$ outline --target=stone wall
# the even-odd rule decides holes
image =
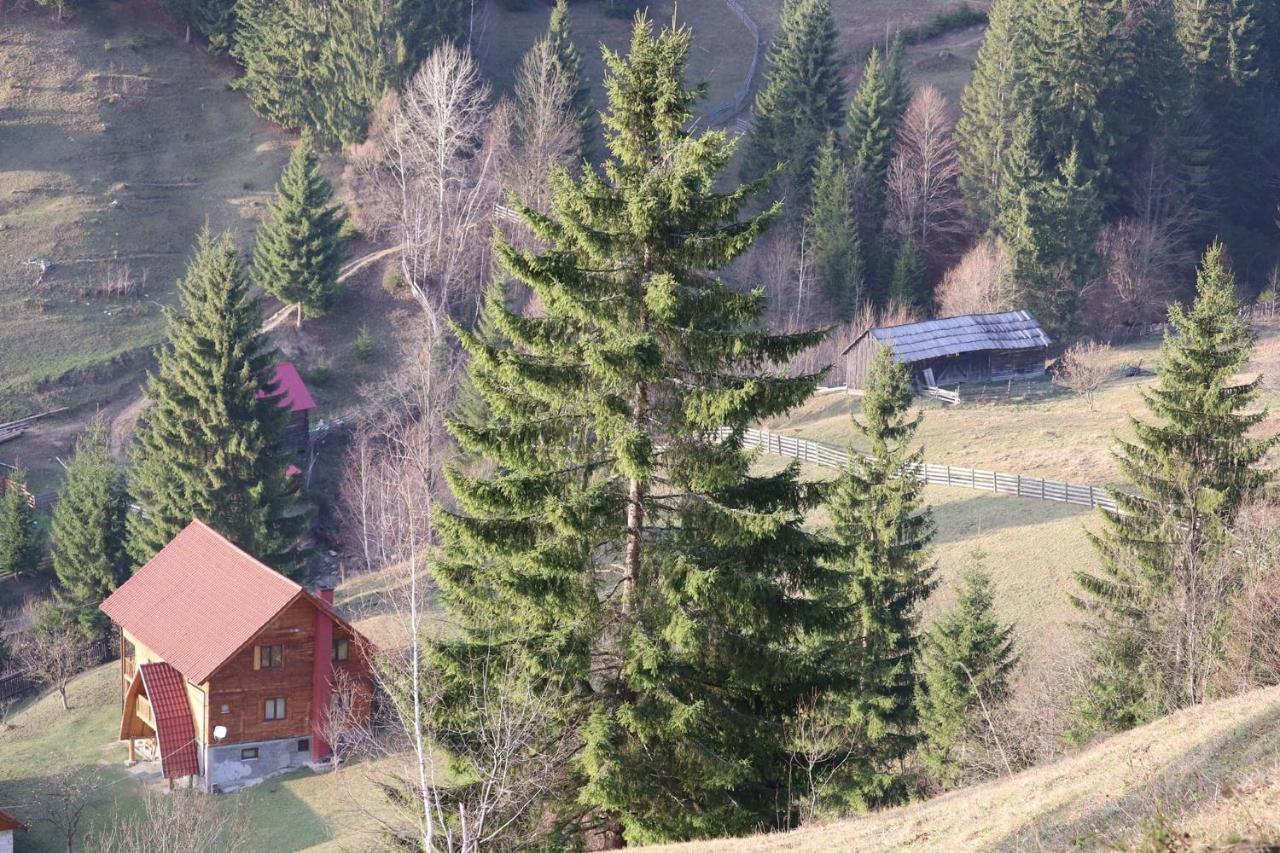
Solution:
[[[308,765],[311,761],[310,738],[286,738],[264,741],[202,748],[206,763],[206,779],[217,790],[226,791],[259,781],[276,773]],[[257,749],[257,758],[242,758],[243,751]],[[300,742],[305,742],[305,748],[299,749]]]

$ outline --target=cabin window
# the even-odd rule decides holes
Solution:
[[[256,760],[259,756],[259,749],[255,747],[253,748],[246,748],[242,749],[240,754],[241,760]]]
[[[310,749],[310,742],[308,738],[298,740],[297,745],[297,750],[299,753],[308,752]]]
[[[264,720],[268,721],[279,720],[284,720],[286,717],[286,708],[285,697],[264,700]]]
[[[283,645],[278,645],[255,646],[254,663],[255,670],[261,669],[280,668],[283,662]]]
[[[350,641],[347,639],[335,639],[333,643],[332,660],[337,661],[346,661],[349,657],[349,651]]]

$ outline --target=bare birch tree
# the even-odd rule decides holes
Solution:
[[[963,202],[958,185],[960,169],[945,97],[932,85],[925,85],[916,92],[902,121],[888,178],[889,216],[891,226],[901,237],[912,239],[928,259],[934,259],[965,231]]]
[[[32,615],[33,626],[18,637],[13,646],[13,656],[19,667],[26,670],[33,680],[53,688],[58,693],[63,710],[70,710],[67,692],[69,681],[99,660],[96,649],[74,623],[61,620],[42,620]]]
[[[471,306],[487,278],[488,244],[495,200],[493,151],[488,142],[491,91],[470,54],[447,42],[436,49],[422,64],[392,106],[383,122],[372,128],[375,152],[369,159],[372,176],[365,191],[381,197],[371,200],[374,224],[390,228],[401,247],[402,276],[430,322],[438,324],[449,311],[464,311]]]
[[[936,290],[938,317],[949,317],[975,313],[992,313],[1009,310],[1013,307],[1014,293],[1011,264],[1007,252],[1001,243],[992,239],[983,239],[976,244],[957,264],[944,275]]]

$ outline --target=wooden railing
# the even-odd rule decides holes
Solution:
[[[986,491],[1018,497],[1064,503],[1116,512],[1116,503],[1107,490],[1094,486],[946,464],[921,463],[910,468],[908,473],[928,484]],[[847,464],[850,456],[844,451],[826,444],[756,429],[748,429],[744,434],[744,445],[824,467],[839,468]],[[720,431],[722,438],[728,434],[727,428]]]

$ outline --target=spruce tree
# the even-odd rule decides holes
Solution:
[[[907,71],[905,57],[905,40],[899,31],[890,42],[886,52],[885,80],[889,95],[889,112],[892,117],[895,127],[899,124],[909,105],[913,94]]]
[[[895,94],[891,89],[878,49],[873,48],[868,57],[861,82],[855,94],[848,114],[846,143],[852,167],[857,180],[859,232],[863,255],[863,267],[871,281],[880,283],[872,295],[875,301],[882,302],[887,295],[884,284],[890,271],[893,250],[885,247],[884,228],[886,209],[886,183],[896,135]]]
[[[1020,60],[1025,50],[1028,9],[1028,0],[994,0],[990,10],[988,27],[978,54],[972,79],[965,89],[961,102],[961,115],[956,128],[956,140],[961,171],[961,188],[972,218],[980,231],[994,226],[1002,208],[1002,182],[1007,170],[1005,160],[1020,112],[1013,93],[1020,80]]]
[[[723,132],[691,133],[692,106],[701,93],[682,84],[691,35],[685,28],[661,31],[639,18],[627,57],[605,51],[608,161],[577,179],[557,168],[550,214],[521,211],[546,248],[519,251],[499,236],[495,251],[506,272],[538,295],[545,313],[529,317],[502,308],[493,312],[505,345],[496,347],[462,330],[472,383],[495,415],[485,423],[450,423],[460,446],[492,463],[484,473],[448,472],[460,511],[441,519],[443,550],[434,572],[460,638],[439,644],[437,667],[464,697],[469,679],[481,676],[468,664],[494,643],[521,657],[524,677],[565,689],[561,737],[577,745],[572,795],[548,806],[567,815],[590,809],[586,822],[619,830],[627,843],[738,833],[784,820],[788,761],[782,723],[830,676],[815,668],[800,639],[835,619],[822,591],[830,576],[817,562],[822,545],[802,528],[812,497],[792,466],[776,474],[752,475],[742,435],[749,424],[799,404],[814,390],[817,375],[788,377],[769,368],[820,340],[820,334],[773,335],[761,329],[762,295],[728,289],[715,272],[746,251],[777,211],[738,218],[763,187],[757,182],[721,195],[715,188],[734,151]],[[437,710],[465,732],[466,706],[447,701]]]
[[[920,308],[926,308],[933,302],[928,289],[927,270],[925,259],[914,239],[906,237],[899,244],[889,285],[889,298],[904,305]]]
[[[894,363],[891,347],[879,349],[869,370],[861,417],[853,425],[871,449],[868,455],[850,450],[850,460],[831,487],[826,504],[837,550],[829,566],[840,575],[839,609],[847,615],[825,652],[830,670],[850,675],[844,706],[848,757],[840,771],[848,804],[861,810],[900,801],[908,792],[903,762],[918,742],[914,699],[918,681],[915,662],[919,640],[919,607],[932,589],[932,567],[926,560],[934,532],[932,514],[923,504],[923,482],[909,472],[922,461],[922,449],[910,448],[922,415],[910,415],[914,395],[906,367]]]
[[[237,0],[161,0],[161,7],[178,22],[186,26],[186,39],[189,43],[192,27],[208,38],[210,49],[220,52],[229,49],[235,30],[235,9]]]
[[[784,169],[775,187],[796,211],[803,211],[809,199],[810,184],[818,153],[826,137],[841,125],[845,95],[838,59],[838,32],[829,0],[787,0],[783,7],[779,33],[771,45],[767,59],[768,70],[754,107],[753,128],[743,166],[743,178],[755,179],[782,164]]]
[[[207,231],[200,236],[192,262],[178,286],[180,307],[167,312],[167,340],[158,353],[158,371],[150,376],[146,388],[148,406],[137,428],[132,456],[130,490],[140,509],[128,517],[129,551],[136,565],[143,564],[194,518],[202,520],[247,551],[283,573],[295,568],[299,555],[295,547],[307,521],[297,510],[285,476],[290,454],[282,442],[288,411],[279,405],[278,388],[273,382],[273,352],[260,331],[261,313],[241,272],[238,252],[228,234],[215,240]]]
[[[52,560],[58,583],[55,593],[59,609],[89,637],[101,636],[106,626],[105,618],[97,607],[129,574],[132,565],[126,547],[126,522],[129,502],[123,474],[114,464],[108,452],[106,427],[96,420],[79,439],[66,471],[58,502],[53,511],[51,529]]]
[[[865,289],[862,268],[861,250],[855,217],[852,177],[841,155],[836,137],[832,131],[819,152],[813,183],[813,199],[807,222],[813,247],[814,267],[820,286],[838,318],[850,318],[863,301]]]
[[[1227,267],[1223,246],[1217,244],[1208,249],[1198,276],[1196,298],[1189,310],[1175,304],[1168,310],[1173,332],[1165,338],[1156,386],[1142,395],[1154,420],[1130,419],[1135,439],[1118,441],[1117,454],[1127,488],[1112,492],[1119,511],[1104,515],[1102,533],[1092,539],[1102,559],[1102,571],[1076,573],[1080,592],[1072,601],[1091,616],[1091,678],[1079,700],[1078,738],[1099,730],[1128,728],[1205,698],[1176,675],[1188,663],[1182,649],[1167,649],[1160,642],[1162,619],[1179,617],[1180,605],[1167,599],[1176,580],[1200,561],[1207,561],[1221,542],[1239,507],[1266,487],[1273,473],[1259,466],[1277,440],[1251,435],[1267,414],[1253,410],[1260,389],[1257,378],[1242,385],[1235,376],[1248,365],[1255,338],[1248,322],[1239,318],[1234,278]]]
[[[1045,175],[1028,149],[1028,129],[1024,126],[1015,135],[1006,158],[1006,176],[1002,182],[1003,209],[998,225],[1009,249],[1016,286],[1022,305],[1031,311],[1050,334],[1058,338],[1074,336],[1080,327],[1084,287],[1097,276],[1099,261],[1094,244],[1101,222],[1101,206],[1092,184],[1081,179],[1078,157],[1070,154],[1057,175]]]
[[[591,149],[595,128],[595,112],[588,80],[583,69],[582,52],[573,40],[571,18],[567,0],[557,0],[550,17],[547,39],[554,53],[559,70],[570,80],[574,91],[573,106],[580,118],[582,129],[582,147],[585,152]]]
[[[29,503],[25,490],[26,474],[22,469],[13,469],[6,474],[7,486],[0,498],[0,578],[25,575],[34,572],[40,559],[41,543],[34,510]]]
[[[984,712],[998,706],[1009,694],[1009,677],[1017,662],[1013,638],[1013,626],[1000,623],[994,611],[994,592],[991,578],[982,565],[982,554],[976,553],[973,566],[966,572],[956,605],[936,619],[921,642],[920,679],[916,695],[922,741],[921,756],[930,776],[945,789],[961,783],[963,771],[959,756],[977,739],[975,732],[989,723]]]
[[[334,203],[332,186],[322,171],[309,135],[305,133],[291,155],[279,182],[276,195],[269,204],[266,217],[259,228],[254,253],[253,278],[259,286],[285,303],[303,305],[308,316],[320,316],[334,306],[340,294],[338,274],[346,254],[342,231],[347,217],[340,206]]]

